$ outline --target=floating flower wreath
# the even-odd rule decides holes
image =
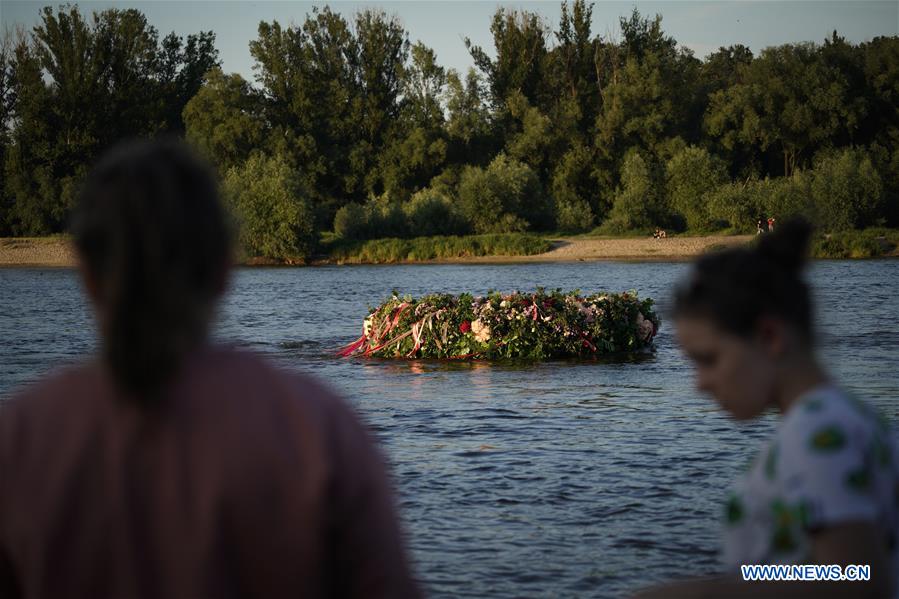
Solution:
[[[361,337],[338,352],[339,357],[364,356],[396,358],[497,359],[510,358],[534,360],[635,352],[651,346],[661,322],[652,309],[653,299],[640,300],[634,291],[622,293],[599,293],[583,296],[578,291],[568,292],[539,290],[530,294],[517,292],[510,294],[491,292],[485,296],[433,294],[416,299],[395,294],[364,318]]]

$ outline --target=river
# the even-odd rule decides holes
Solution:
[[[674,282],[686,272],[687,264],[584,262],[554,264],[339,266],[304,268],[237,269],[216,325],[216,337],[264,353],[284,367],[320,376],[351,400],[381,442],[391,465],[417,574],[432,597],[617,597],[654,580],[716,572],[721,507],[727,486],[773,429],[774,415],[749,424],[735,424],[694,389],[689,366],[675,344],[670,323],[664,321],[652,354],[634,360],[594,362],[553,362],[525,365],[336,359],[332,350],[358,337],[367,306],[378,304],[394,290],[415,295],[433,292],[531,291],[538,286],[588,292],[635,290],[656,300],[664,320]],[[820,356],[841,383],[876,405],[899,430],[899,260],[814,262],[809,272],[818,310]],[[54,367],[94,351],[97,344],[92,319],[72,269],[0,269],[0,399]]]

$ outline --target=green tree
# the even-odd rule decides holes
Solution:
[[[755,232],[757,220],[764,217],[765,213],[764,203],[761,199],[757,189],[760,185],[757,180],[751,179],[743,182],[727,183],[719,186],[706,194],[707,203],[710,219],[717,223],[726,223],[736,231],[746,233]]]
[[[617,233],[634,230],[645,230],[657,225],[664,225],[668,218],[663,196],[664,182],[657,166],[651,163],[635,148],[628,152],[623,162],[621,177],[621,185],[615,196],[614,203],[607,220],[603,222],[603,228],[610,232]]]
[[[751,150],[766,154],[769,173],[788,175],[809,162],[814,151],[842,140],[852,139],[859,126],[865,111],[864,104],[847,75],[823,59],[820,49],[812,42],[794,45],[788,44],[763,50],[760,57],[743,70],[743,81],[713,94],[705,122],[706,129],[729,150],[741,145]],[[778,170],[778,159],[783,167]]]
[[[721,47],[706,58],[700,68],[703,85],[703,93],[707,95],[727,89],[732,86],[743,81],[743,70],[753,62],[753,54],[750,49],[740,43],[726,47]]]
[[[406,216],[410,233],[414,236],[426,236],[464,234],[469,232],[468,226],[463,217],[457,210],[451,199],[439,191],[427,187],[413,195],[409,203],[405,204],[403,209]]]
[[[217,67],[208,73],[207,82],[185,106],[183,116],[186,127],[186,139],[198,147],[224,172],[245,162],[253,151],[264,148],[268,137],[267,124],[265,118],[263,98],[238,74],[226,75]]]
[[[553,172],[551,190],[555,208],[557,227],[562,231],[579,232],[590,230],[596,221],[597,209],[601,209],[604,217],[607,209],[597,206],[598,197],[595,192],[595,186],[591,184],[592,157],[590,149],[581,144],[577,144],[564,154]]]
[[[186,124],[183,119],[183,111],[187,104],[199,91],[206,81],[207,74],[215,69],[220,69],[219,53],[215,46],[215,35],[211,30],[190,35],[185,39],[172,32],[164,38],[157,54],[157,77],[162,103],[162,118],[161,129],[166,132],[181,134],[185,132]]]
[[[599,93],[596,57],[600,40],[592,38],[591,27],[593,4],[588,4],[583,0],[575,0],[569,9],[568,2],[562,2],[559,28],[555,35],[558,43],[557,47],[550,51],[549,62],[552,74],[548,77],[555,83],[553,89],[564,89],[566,96],[577,105],[580,129],[584,130],[594,123],[601,99]]]
[[[412,122],[419,126],[428,128],[439,127],[443,124],[444,118],[443,111],[440,100],[447,82],[446,70],[437,63],[436,55],[433,50],[419,41],[411,46],[411,64],[403,71],[402,84],[402,90],[406,109]]]
[[[174,51],[170,37],[167,47],[159,48],[157,32],[136,9],[95,11],[87,20],[76,6],[64,6],[56,10],[47,6],[40,11],[41,21],[27,38],[20,38],[13,51],[12,111],[14,115],[4,167],[6,194],[13,199],[5,218],[9,232],[17,234],[44,234],[63,231],[80,182],[99,154],[120,139],[153,135],[161,131],[178,129],[177,125],[168,126],[167,110],[180,115],[186,97],[169,97],[163,81],[172,72],[186,86],[198,86],[202,76],[187,74],[184,55]],[[205,67],[217,61],[211,32],[194,38],[188,63]],[[159,58],[165,54],[171,58],[167,63]]]
[[[5,29],[0,35],[0,173],[2,173],[11,144],[14,110],[16,102],[15,90],[14,33],[12,29]],[[11,234],[10,223],[12,207],[12,197],[8,195],[5,184],[0,182],[0,236]],[[24,36],[24,31],[19,31],[19,37]]]
[[[556,147],[560,141],[554,129],[554,124],[547,115],[543,114],[539,108],[532,106],[524,95],[517,91],[512,91],[507,98],[507,108],[512,121],[516,126],[506,133],[506,142],[505,153],[511,158],[527,164],[539,175],[544,175],[555,152]]]
[[[708,205],[708,195],[727,181],[726,166],[703,149],[691,145],[674,156],[666,163],[666,187],[669,197],[669,205],[685,219],[688,228],[699,231],[708,230],[712,225],[712,217]]]
[[[788,177],[767,178],[756,185],[754,190],[760,197],[760,202],[764,207],[764,214],[782,221],[797,216],[802,216],[813,222],[818,222],[817,213],[811,193],[811,178],[808,171],[798,170]]]
[[[609,197],[618,184],[617,176],[623,167],[621,160],[630,148],[637,148],[657,159],[667,160],[682,144],[698,140],[701,117],[701,105],[697,94],[700,63],[688,49],[678,49],[674,39],[664,34],[661,27],[661,15],[647,20],[635,10],[629,19],[621,19],[623,38],[618,55],[623,62],[603,90],[603,108],[596,121],[594,144],[599,155],[598,182],[602,196]]]
[[[553,227],[551,206],[544,195],[537,175],[526,165],[512,159],[501,153],[484,169],[477,167],[468,167],[463,171],[459,185],[459,206],[466,219],[477,233],[525,231],[529,229],[544,230]]]
[[[448,115],[445,127],[449,142],[448,151],[448,161],[452,164],[468,163],[474,165],[484,165],[488,160],[494,145],[493,136],[493,126],[489,109],[485,100],[480,77],[474,69],[469,69],[464,83],[456,71],[452,70],[448,71],[445,98],[446,111]]]
[[[231,168],[224,179],[223,191],[239,227],[239,240],[244,252],[251,256],[260,256],[292,262],[306,261],[315,247],[313,215],[308,204],[308,193],[301,178],[285,158],[280,156],[268,157],[261,154],[253,154],[243,166]]]
[[[549,92],[544,86],[545,82],[544,74],[547,52],[546,41],[549,31],[542,18],[536,13],[499,8],[494,14],[490,28],[493,38],[496,58],[492,60],[481,47],[473,45],[467,37],[465,43],[476,65],[486,77],[490,89],[493,106],[501,110],[511,92],[518,91],[533,105],[542,106]]]
[[[711,97],[718,92],[724,92],[731,87],[743,82],[745,70],[753,62],[753,54],[747,47],[739,44],[720,48],[705,59],[700,67],[699,90],[703,111],[703,120],[708,110]],[[703,145],[726,162],[731,177],[745,180],[757,175],[761,169],[756,154],[751,148],[741,145],[724,146],[719,139],[708,135],[705,119],[701,137]]]
[[[827,230],[835,231],[866,227],[878,224],[883,196],[883,187],[880,176],[867,153],[858,149],[848,148],[840,151],[828,153],[818,159],[811,175],[810,191],[815,204],[815,217],[819,224]]]
[[[415,192],[425,187],[432,178],[437,175],[445,161],[447,152],[447,142],[442,138],[440,130],[416,126],[407,131],[404,137],[398,137],[384,147],[381,153],[379,175],[384,191],[396,201],[405,202]]]
[[[337,236],[343,239],[354,240],[367,239],[369,236],[369,229],[367,215],[365,208],[357,203],[348,203],[336,211],[334,222],[334,231]]]
[[[412,47],[410,66],[403,71],[402,86],[402,99],[399,117],[392,120],[389,134],[381,152],[379,174],[383,190],[395,200],[405,202],[416,191],[425,187],[428,183],[442,168],[446,159],[448,146],[444,129],[444,120],[440,99],[446,80],[445,70],[437,64],[434,52],[419,42]]]
[[[277,23],[259,23],[258,38],[249,45],[259,71],[257,77],[267,99],[266,113],[272,125],[273,150],[283,154],[295,166],[302,169],[314,192],[319,224],[326,226],[331,224],[337,208],[350,201],[364,202],[370,193],[378,195],[383,192],[380,157],[384,148],[398,133],[393,131],[400,109],[401,82],[409,49],[407,37],[398,20],[380,11],[365,10],[355,15],[352,29],[344,18],[327,7],[320,9],[315,7],[302,24],[284,29]]]
[[[899,226],[899,37],[878,37],[860,47],[860,51],[864,64],[865,88],[869,109],[861,128],[860,142],[868,144],[872,160],[882,177],[884,188],[883,214],[891,226]]]
[[[359,136],[354,119],[354,100],[359,94],[355,66],[353,35],[345,18],[327,8],[320,9],[316,7],[300,26],[284,29],[276,22],[259,24],[256,40],[250,41],[250,52],[255,60],[256,78],[265,99],[265,116],[271,128],[270,139],[272,151],[281,155],[304,174],[321,212],[321,222],[329,224],[337,207],[351,200],[365,201],[364,177],[351,168],[350,154]]]

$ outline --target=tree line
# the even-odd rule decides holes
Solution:
[[[592,4],[564,2],[554,31],[538,13],[498,8],[491,21],[493,54],[465,39],[475,67],[463,74],[441,66],[432,48],[411,39],[398,18],[371,8],[346,17],[328,8],[315,8],[296,26],[262,21],[250,46],[256,82],[222,71],[213,31],[162,37],[139,10],[108,9],[85,17],[76,6],[42,9],[38,26],[5,33],[0,46],[0,235],[42,235],[63,231],[81,179],[100,153],[121,138],[180,134],[209,156],[222,176],[225,192],[241,225],[241,239],[247,252],[271,256],[304,256],[313,250],[323,230],[348,238],[532,231],[641,231],[657,226],[679,230],[754,230],[758,217],[803,214],[828,230],[899,224],[899,37],[883,37],[853,45],[835,32],[821,43],[805,42],[766,48],[756,55],[743,45],[724,46],[701,61],[663,31],[661,16],[647,17],[636,11],[620,20],[620,40],[592,33]]]

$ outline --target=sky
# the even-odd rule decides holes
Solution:
[[[620,40],[619,17],[629,15],[634,6],[644,15],[662,14],[664,31],[702,58],[721,47],[739,43],[748,46],[756,55],[763,47],[802,41],[822,42],[834,30],[855,44],[880,36],[899,36],[899,0],[793,0],[709,1],[658,0],[629,2],[597,1],[593,11],[593,33]],[[197,0],[182,2],[167,0],[130,2],[78,2],[83,13],[112,7],[140,9],[163,36],[173,31],[182,36],[204,30],[214,30],[224,71],[239,73],[254,82],[253,60],[247,44],[255,38],[259,22],[276,20],[283,25],[302,22],[317,2],[222,0]],[[332,9],[348,18],[361,8],[377,7],[399,17],[412,41],[420,40],[435,50],[439,64],[463,72],[474,65],[463,41],[466,37],[492,54],[492,40],[489,29],[491,17],[498,7],[519,8],[538,13],[555,29],[560,18],[560,2],[530,1],[512,3],[491,1],[436,1],[408,0],[387,2],[328,2]],[[0,0],[0,23],[4,28],[21,24],[29,28],[39,22],[39,9],[50,2],[38,0]]]

